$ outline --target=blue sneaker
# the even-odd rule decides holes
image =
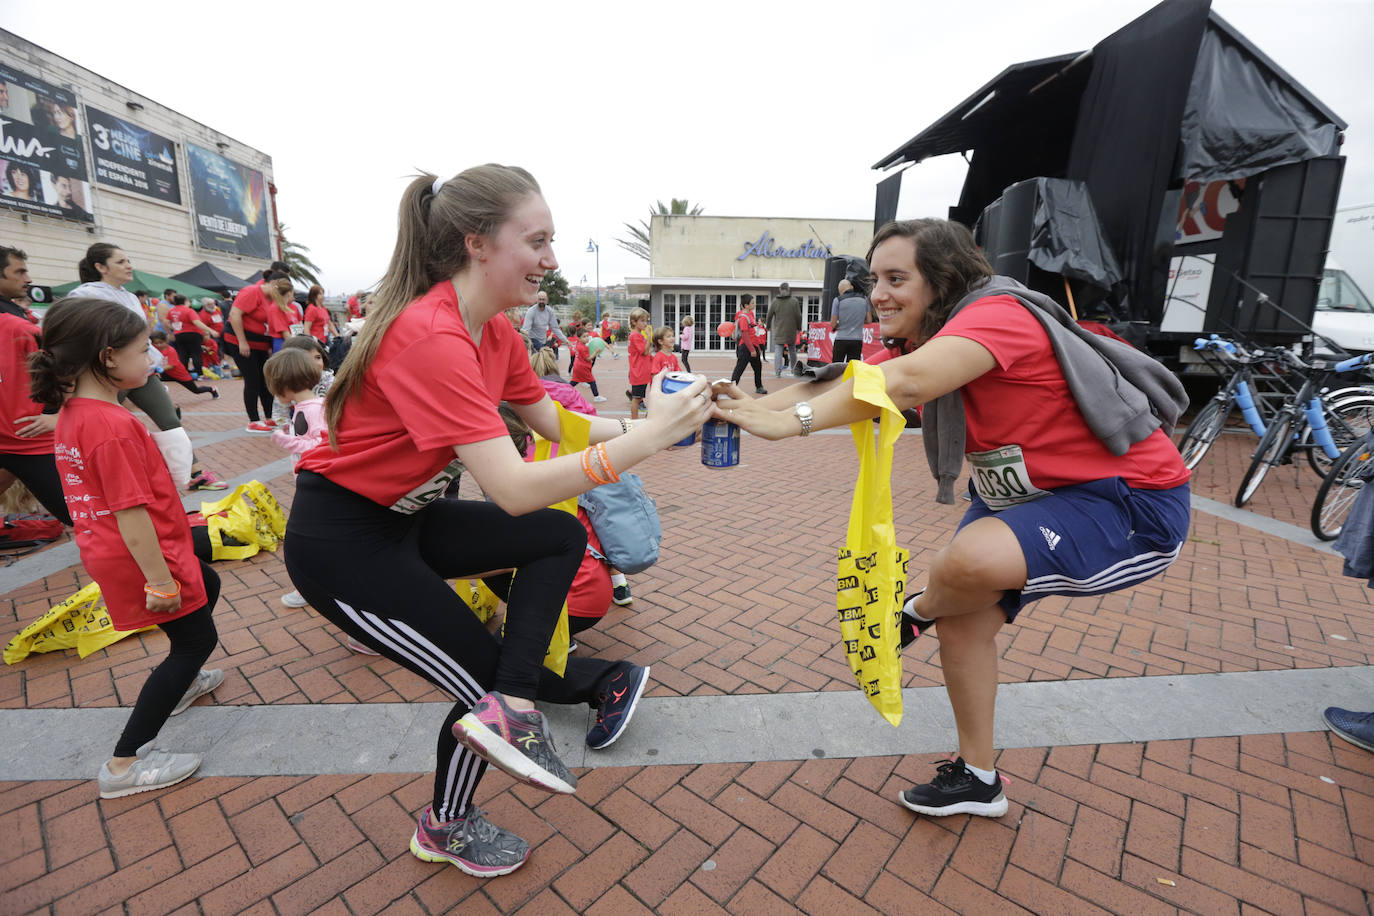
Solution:
[[[1336,707],[1328,707],[1322,715],[1328,726],[1333,733],[1344,740],[1365,750],[1374,751],[1374,712],[1356,712]]]
[[[586,736],[586,745],[593,749],[602,749],[614,743],[624,732],[648,684],[649,666],[637,666],[627,662],[621,662],[617,673],[602,684],[598,692],[597,720]]]

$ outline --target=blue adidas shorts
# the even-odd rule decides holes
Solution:
[[[1102,594],[1134,586],[1165,570],[1177,557],[1189,530],[1190,497],[1188,484],[1165,490],[1133,489],[1119,478],[1109,478],[1056,489],[1033,501],[998,511],[991,511],[969,484],[972,503],[958,528],[985,517],[994,516],[1012,528],[1025,556],[1028,574],[1024,589],[1005,591],[1000,603],[1010,623],[1024,605],[1049,595],[1077,596]]]

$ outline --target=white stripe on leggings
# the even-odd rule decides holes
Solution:
[[[1052,574],[1028,579],[1022,593],[1066,592],[1083,593],[1113,590],[1148,578],[1164,570],[1176,560],[1182,548],[1182,542],[1169,553],[1153,551],[1121,561],[1087,578],[1077,579],[1061,574]]]
[[[357,625],[379,643],[386,646],[397,655],[407,659],[429,674],[431,681],[457,698],[473,706],[486,692],[461,665],[406,623],[393,619],[385,619],[372,612],[362,612],[339,600],[333,598],[335,604]],[[443,820],[451,820],[465,810],[475,791],[482,768],[480,758],[459,743],[444,775],[444,803],[434,817]]]

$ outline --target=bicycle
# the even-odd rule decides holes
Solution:
[[[1233,342],[1214,334],[1209,338],[1197,338],[1193,346],[1217,375],[1224,376],[1226,367],[1231,366],[1229,378],[1213,397],[1199,410],[1179,441],[1178,447],[1186,467],[1191,471],[1199,464],[1221,432],[1235,407],[1239,406],[1246,422],[1258,438],[1264,435],[1266,423],[1260,408],[1264,402],[1254,399],[1252,383],[1256,373],[1275,361],[1276,357],[1266,351],[1244,351]],[[1269,374],[1278,377],[1271,369]]]
[[[1374,416],[1374,395],[1362,389],[1353,389],[1362,393],[1345,398],[1345,407],[1337,411],[1333,393],[1323,386],[1332,376],[1364,369],[1374,358],[1373,353],[1332,363],[1321,358],[1308,363],[1286,349],[1275,353],[1292,369],[1303,375],[1303,383],[1299,390],[1278,409],[1253,453],[1251,462],[1241,482],[1233,504],[1239,509],[1247,504],[1270,469],[1278,465],[1295,449],[1306,450],[1312,468],[1325,476],[1329,468],[1321,463],[1322,458],[1333,463],[1341,457],[1342,449],[1362,439],[1374,426],[1370,421]]]
[[[1339,535],[1358,494],[1374,475],[1374,428],[1359,441],[1348,447],[1334,463],[1320,487],[1313,505],[1310,522],[1311,529],[1316,537],[1325,541],[1334,540]]]

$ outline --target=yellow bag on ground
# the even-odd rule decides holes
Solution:
[[[489,622],[495,614],[500,604],[500,598],[480,579],[469,579],[456,581],[454,585],[455,590],[465,601],[483,623]]]
[[[76,647],[81,659],[131,634],[155,628],[151,626],[134,630],[122,631],[114,629],[97,584],[91,583],[55,606],[27,626],[9,642],[3,652],[4,663],[12,665],[32,654]]]
[[[866,419],[850,425],[860,463],[845,543],[838,553],[837,608],[846,657],[857,681],[879,713],[895,727],[902,719],[900,638],[899,623],[907,575],[908,552],[897,548],[892,510],[891,475],[894,447],[906,420],[887,395],[882,371],[857,360],[849,362],[843,378],[854,380],[854,398],[881,408],[876,445],[872,420]]]
[[[255,555],[261,548],[274,552],[285,534],[286,519],[282,508],[262,482],[254,480],[238,486],[233,492],[219,500],[202,503],[201,512],[206,520],[212,547],[212,560],[245,559]],[[223,543],[226,535],[241,543],[236,545]]]
[[[556,403],[560,424],[559,455],[577,454],[588,447],[590,434],[590,419],[583,415],[569,411]],[[555,632],[544,660],[544,667],[563,677],[570,645],[570,634],[566,600],[563,605]],[[551,456],[552,442],[536,436],[535,460],[546,460]],[[554,504],[550,508],[559,509],[576,516],[578,501],[574,496]],[[520,575],[517,568],[515,575]]]

